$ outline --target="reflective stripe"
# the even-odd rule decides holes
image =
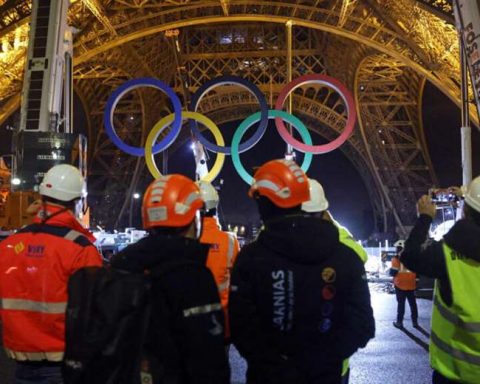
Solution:
[[[466,322],[443,306],[438,299],[437,295],[435,295],[434,303],[440,314],[448,321],[458,327],[464,330],[469,332],[476,333],[480,332],[480,322]]]
[[[262,188],[269,189],[275,192],[279,191],[279,187],[275,184],[272,182],[268,180],[261,180],[257,181],[251,186],[257,189],[260,188]]]
[[[54,302],[52,303],[20,299],[4,299],[6,298],[0,300],[0,308],[6,310],[21,310],[38,312],[52,314],[61,314],[65,313],[67,302]]]
[[[230,281],[231,280],[227,279],[228,280],[218,285],[218,290],[219,292],[223,292],[224,290],[228,289]]]
[[[216,303],[212,304],[208,304],[203,306],[199,306],[186,309],[183,311],[184,317],[188,317],[196,315],[205,314],[221,310],[221,308],[222,308],[220,303]]]
[[[8,357],[18,361],[37,361],[46,360],[50,361],[59,362],[63,360],[64,352],[24,352],[14,351],[4,347],[4,349]]]
[[[74,241],[79,237],[83,235],[79,232],[74,230],[71,230],[63,237],[68,240]]]
[[[480,366],[480,355],[473,355],[469,353],[461,351],[449,345],[439,338],[435,333],[436,332],[431,331],[431,340],[433,344],[441,350],[446,353],[452,356],[456,359],[472,364]]]
[[[196,192],[191,192],[188,197],[185,199],[184,204],[190,207],[193,202],[198,199],[201,199],[200,195]]]

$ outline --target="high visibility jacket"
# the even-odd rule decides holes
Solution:
[[[39,360],[62,361],[64,348],[64,332],[65,312],[67,301],[67,284],[69,276],[78,269],[85,266],[98,266],[102,264],[100,255],[90,240],[93,236],[81,226],[72,214],[58,206],[47,205],[47,213],[55,215],[44,224],[40,223],[40,214],[34,219],[34,223],[20,230],[0,243],[0,303],[4,345],[8,356],[17,360]]]
[[[407,269],[400,261],[399,258],[396,256],[392,258],[392,262],[391,269],[398,272],[395,276],[393,281],[395,286],[401,290],[408,291],[415,290],[416,286],[416,274]]]
[[[203,231],[200,241],[201,243],[210,245],[207,261],[207,266],[213,274],[215,281],[217,285],[222,306],[225,316],[225,333],[227,338],[230,335],[228,317],[228,303],[231,271],[239,250],[239,244],[234,234],[227,232],[221,231],[215,217],[204,217],[203,222]]]
[[[368,259],[368,255],[365,249],[355,240],[353,236],[347,228],[340,225],[337,221],[333,221],[337,227],[339,231],[339,236],[340,242],[354,250],[359,257],[363,263],[366,263]]]
[[[449,281],[452,293],[452,305],[448,306],[443,300],[440,293],[440,280],[436,281],[432,319],[430,347],[430,359],[432,368],[448,379],[468,384],[480,384],[480,312],[479,308],[480,294],[480,263],[456,252],[445,243],[443,243],[443,249]]]
[[[340,224],[334,220],[332,220],[335,225],[338,229],[339,233],[339,239],[341,243],[347,246],[353,250],[357,255],[363,263],[366,263],[368,259],[368,255],[366,251],[354,238],[350,231],[345,227]],[[349,367],[349,359],[345,359],[342,364],[342,377],[348,373]]]

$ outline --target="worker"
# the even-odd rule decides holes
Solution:
[[[202,198],[205,204],[204,210],[202,212],[202,234],[199,242],[209,245],[209,251],[207,259],[207,266],[211,271],[216,282],[225,318],[225,339],[228,346],[230,336],[228,316],[228,301],[230,286],[231,271],[239,250],[239,245],[236,237],[233,233],[222,231],[219,225],[217,217],[217,209],[219,198],[217,191],[209,181],[200,181],[196,183],[199,186]]]
[[[396,253],[391,262],[390,275],[395,278],[393,279],[397,302],[397,318],[393,325],[395,327],[401,329],[403,328],[403,321],[405,310],[405,301],[408,300],[410,308],[412,323],[413,327],[418,328],[418,311],[415,297],[416,281],[416,274],[406,268],[400,261],[400,256],[404,246],[404,240],[398,240],[394,245],[396,248]]]
[[[310,198],[308,179],[298,165],[292,161],[284,159],[268,161],[256,171],[249,195],[257,204],[264,227],[255,241],[242,248],[233,269],[229,308],[230,314],[232,341],[248,364],[247,384],[318,384],[337,384],[341,382],[342,360],[349,357],[359,348],[365,346],[374,335],[374,320],[363,264],[350,248],[340,243],[338,230],[332,222],[305,215],[300,206]]]
[[[360,243],[356,240],[348,229],[336,221],[328,210],[329,204],[328,200],[326,198],[324,190],[321,184],[317,180],[309,178],[309,184],[310,200],[302,204],[302,211],[307,212],[315,216],[325,220],[330,221],[336,226],[339,232],[339,238],[340,242],[349,247],[356,253],[363,263],[367,263],[368,257],[367,252]]]
[[[211,273],[206,266],[209,247],[199,242],[201,231],[200,211],[204,205],[198,186],[190,179],[180,174],[171,174],[156,179],[148,187],[144,195],[142,207],[143,228],[149,232],[148,236],[129,246],[114,256],[111,261],[112,268],[125,271],[142,273],[146,271],[152,271],[152,284],[153,302],[150,322],[156,326],[149,327],[148,342],[145,348],[147,355],[154,356],[152,372],[146,372],[154,378],[151,382],[185,384],[195,383],[210,384],[229,384],[229,368],[224,346],[224,318],[216,285]],[[160,271],[160,277],[155,281],[155,270]]]
[[[42,205],[32,223],[0,243],[0,286],[1,314],[4,346],[7,355],[16,361],[15,383],[62,383],[61,368],[65,345],[64,336],[68,278],[78,269],[87,266],[102,266],[101,258],[96,248],[92,243],[94,239],[93,235],[81,226],[76,217],[76,202],[85,195],[84,180],[79,170],[71,165],[61,164],[53,167],[46,173],[39,187]]]
[[[332,222],[337,227],[339,234],[339,241],[343,244],[352,249],[364,264],[368,259],[368,255],[365,249],[354,238],[350,231],[335,220],[328,210],[329,204],[322,185],[317,180],[309,178],[308,180],[309,184],[310,199],[302,204],[302,211],[306,212],[315,217]],[[342,366],[342,384],[348,384],[350,373],[349,359],[344,359]]]
[[[430,225],[436,214],[436,208],[429,196],[425,195],[418,200],[417,207],[419,216],[405,244],[405,248],[401,256],[401,262],[409,269],[419,274],[436,279],[431,327],[430,349],[430,363],[434,370],[432,382],[436,384],[455,383],[476,384],[480,383],[480,313],[478,304],[480,297],[480,175],[470,183],[464,197],[463,210],[464,218],[456,222],[441,241],[434,241],[425,247],[421,247],[427,237]],[[460,194],[459,188],[451,188],[452,192]]]

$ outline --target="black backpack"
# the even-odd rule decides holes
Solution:
[[[151,308],[150,291],[151,282],[148,274],[132,273],[99,267],[87,267],[79,270],[72,275],[68,284],[68,300],[65,331],[66,343],[63,371],[65,384],[133,384],[143,382],[152,382],[146,375],[141,373],[142,357],[142,351],[147,331]]]

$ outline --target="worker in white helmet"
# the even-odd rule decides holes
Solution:
[[[463,383],[470,384],[479,383],[480,373],[480,313],[479,309],[480,297],[480,175],[470,183],[465,194],[463,209],[464,218],[458,221],[440,241],[435,241],[422,249],[422,245],[427,237],[429,228],[436,213],[436,208],[429,195],[422,196],[416,204],[419,216],[406,242],[401,258],[402,263],[411,270],[419,274],[436,279],[429,351],[433,375],[432,382],[436,384],[453,383]],[[459,193],[459,188],[451,188],[452,193]]]
[[[357,255],[363,263],[367,263],[368,255],[366,251],[354,238],[350,231],[335,220],[328,210],[329,204],[322,186],[317,180],[308,178],[310,194],[310,199],[302,204],[302,210],[314,216],[317,216],[321,219],[332,222],[338,228],[339,238],[340,242],[352,249]],[[344,359],[342,367],[342,384],[348,384],[350,371],[349,359]]]
[[[324,219],[332,222],[338,229],[340,242],[354,250],[364,264],[368,259],[368,255],[365,249],[355,239],[349,230],[336,221],[328,210],[329,203],[325,195],[323,187],[317,180],[309,178],[310,200],[302,204],[302,211],[315,214]]]
[[[77,167],[66,164],[60,164],[52,167],[45,175],[38,189],[42,199],[36,203],[28,214],[35,215],[32,223],[0,243],[0,304],[4,346],[7,356],[16,361],[15,383],[63,383],[61,368],[65,347],[65,314],[68,296],[67,283],[70,276],[80,268],[92,266],[101,266],[102,262],[101,257],[93,243],[95,239],[89,231],[81,226],[76,216],[77,203],[86,193],[84,179]]]

